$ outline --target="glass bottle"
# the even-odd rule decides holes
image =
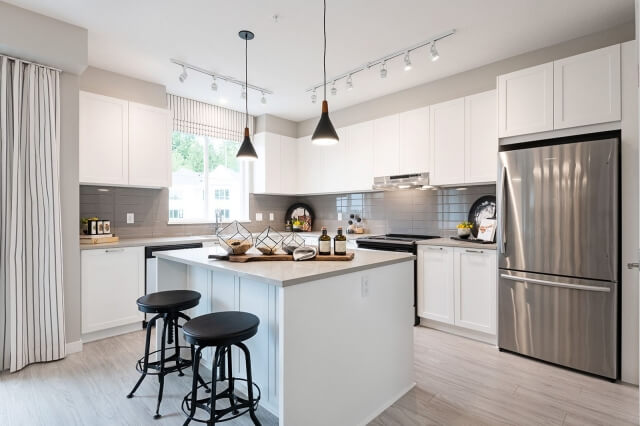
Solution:
[[[347,240],[343,233],[342,227],[337,227],[337,234],[334,238],[334,255],[346,255],[347,249]]]
[[[326,227],[322,227],[322,234],[319,238],[318,247],[318,254],[321,255],[331,255],[331,237],[327,234],[327,230]]]

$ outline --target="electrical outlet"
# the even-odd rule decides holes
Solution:
[[[361,296],[364,298],[368,297],[369,293],[369,283],[368,276],[362,276],[361,281]]]
[[[342,212],[338,212],[340,213],[337,213],[337,217],[338,221],[342,221]]]
[[[255,220],[259,222],[261,222],[263,220],[263,216],[261,212],[259,212],[255,214]]]
[[[133,224],[134,222],[134,213],[127,213],[127,217],[126,215],[127,220],[127,224]]]
[[[275,216],[274,213],[270,212],[272,213],[269,213],[269,219],[270,221],[274,221],[275,220]]]

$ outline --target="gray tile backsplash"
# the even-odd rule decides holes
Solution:
[[[476,199],[485,195],[495,195],[495,185],[469,186],[464,190],[449,188],[423,191],[412,190],[322,195],[296,197],[292,196],[251,195],[249,205],[251,222],[245,225],[251,232],[259,232],[269,225],[280,231],[284,229],[284,219],[287,208],[295,202],[304,202],[312,207],[316,216],[314,231],[325,225],[330,231],[341,225],[346,228],[350,213],[363,217],[367,233],[405,233],[447,236],[455,235],[457,223],[467,219],[468,210]],[[210,224],[180,225],[168,225],[168,189],[157,189],[80,186],[80,217],[96,216],[111,220],[114,232],[121,237],[177,236],[211,234],[214,226]],[[126,224],[126,215],[129,211],[135,213],[135,224]],[[258,212],[262,213],[264,219],[258,223],[254,216]],[[274,213],[274,221],[269,221],[269,213]],[[343,220],[338,222],[338,213],[342,213]]]

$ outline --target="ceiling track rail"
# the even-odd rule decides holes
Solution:
[[[326,79],[333,84],[340,80],[356,74],[360,72],[368,70],[375,66],[383,64],[397,57],[402,56],[424,47],[432,44],[455,34],[457,30],[453,29],[437,35],[424,41],[418,43],[403,49],[398,50],[373,60],[361,65],[346,72],[345,72]],[[312,92],[324,86],[323,82],[307,88],[305,92]]]
[[[188,63],[177,59],[170,59],[171,64],[172,63],[205,75],[211,76],[213,78],[217,79],[233,84],[237,85],[241,87],[245,87],[245,82],[237,79],[233,77],[217,73]],[[274,92],[268,89],[246,83],[246,87],[266,95],[273,95]]]

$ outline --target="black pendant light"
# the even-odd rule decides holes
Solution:
[[[339,140],[337,133],[330,119],[328,111],[328,105],[326,93],[326,0],[323,0],[324,2],[323,24],[324,42],[323,60],[324,90],[324,98],[322,104],[322,111],[320,119],[311,139],[313,144],[320,145],[331,145],[336,144]]]
[[[248,123],[248,92],[247,88],[248,74],[248,57],[247,53],[248,47],[248,40],[254,39],[254,35],[251,31],[243,30],[239,32],[239,37],[245,40],[245,85],[244,89],[245,97],[245,121],[244,138],[240,147],[235,157],[242,160],[252,161],[257,160],[258,157],[250,138]]]

